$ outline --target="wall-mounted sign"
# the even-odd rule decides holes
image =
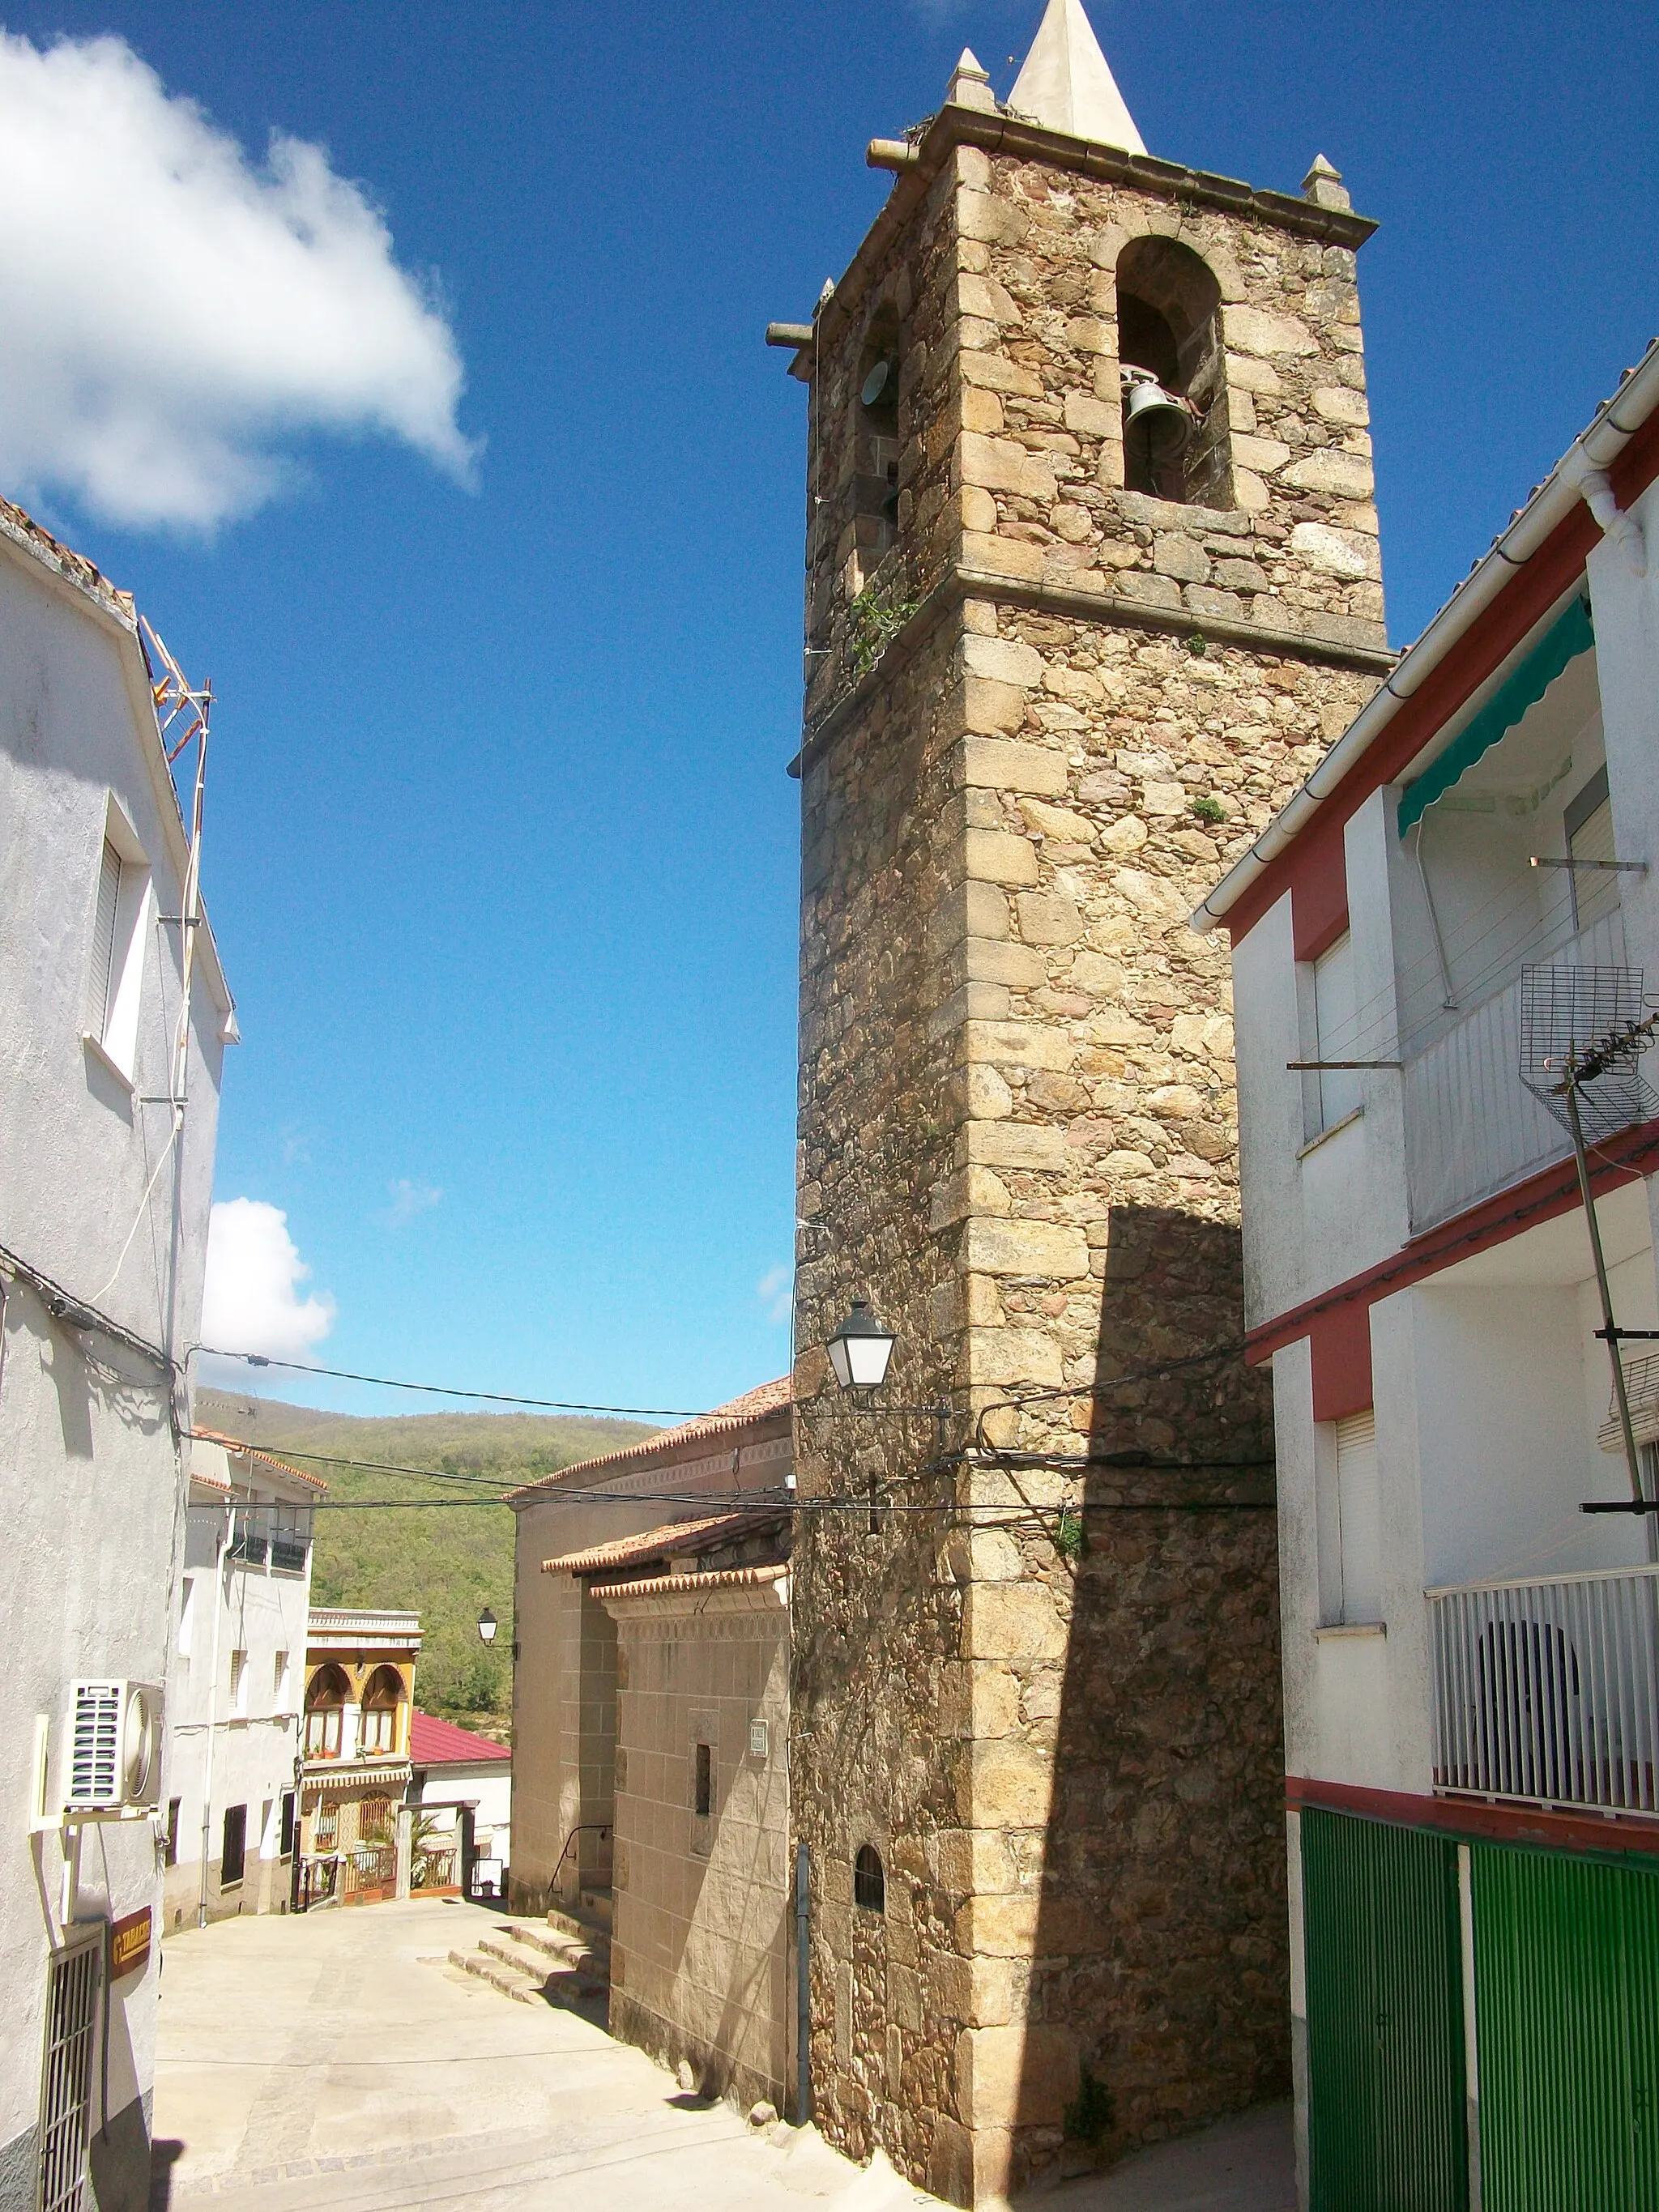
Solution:
[[[152,1911],[148,1906],[112,1921],[109,1929],[109,1977],[112,1982],[143,1971],[149,1963],[152,1937]]]

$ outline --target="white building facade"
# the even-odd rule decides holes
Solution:
[[[297,1835],[300,1725],[308,1627],[313,1505],[325,1484],[265,1455],[199,1432],[191,1443],[191,1492],[167,1705],[169,1756],[167,1767],[165,1927],[170,1932],[224,1917],[290,1909]]]
[[[410,1872],[411,1887],[434,1894],[452,1889],[460,1893],[505,1895],[505,1882],[511,1854],[512,1753],[509,1748],[415,1708],[410,1723],[411,1778],[405,1796],[415,1814]]]
[[[195,927],[191,988],[179,1054],[190,853],[131,599],[8,503],[0,501],[0,1615],[6,1622],[6,1664],[0,1670],[0,1793],[10,1821],[0,1888],[0,2208],[140,2208],[147,2203],[164,1831],[161,1780],[172,1602],[185,1534],[188,1353],[198,1340],[223,1045],[235,1036],[232,1007],[205,921]]]
[[[1304,2205],[1639,2206],[1659,2203],[1659,1063],[1626,1049],[1599,1069],[1589,1048],[1652,1013],[1659,974],[1659,347],[1601,412],[1293,800],[1194,917],[1233,936],[1248,1316],[1253,1356],[1273,1363],[1279,1475],[1297,2090]],[[1632,1418],[1627,1453],[1564,1085],[1572,1071],[1607,1282]]]

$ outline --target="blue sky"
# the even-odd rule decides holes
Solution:
[[[218,690],[204,877],[246,1041],[227,1060],[217,1191],[276,1206],[336,1321],[317,1355],[347,1367],[564,1398],[695,1407],[785,1370],[789,1337],[777,1290],[792,1251],[797,790],[783,773],[798,737],[803,393],[760,340],[769,318],[805,319],[824,277],[842,269],[886,192],[861,150],[935,108],[964,41],[1006,92],[1040,0],[841,0],[841,5],[356,7],[133,4],[15,6],[6,27],[36,41],[113,33],[260,160],[272,130],[317,143],[384,213],[398,262],[432,284],[465,370],[459,428],[479,449],[472,484],[408,441],[296,431],[277,441],[294,481],[256,513],[210,532],[118,526],[62,482],[33,493],[36,509],[132,590],[183,663]],[[1659,71],[1644,11],[1600,6],[1128,6],[1094,0],[1095,26],[1152,151],[1285,190],[1323,150],[1382,228],[1361,260],[1392,635],[1409,641],[1659,325],[1654,205]],[[308,1386],[293,1394],[370,1411],[384,1396]]]

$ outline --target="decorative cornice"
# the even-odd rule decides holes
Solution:
[[[1003,572],[951,564],[928,591],[873,666],[832,704],[806,732],[800,750],[788,765],[787,774],[799,780],[868,700],[905,666],[941,616],[972,599],[1167,635],[1190,635],[1283,658],[1295,658],[1386,678],[1398,656],[1386,648],[1351,644],[1239,618],[1199,616],[1188,609],[1158,606],[1117,594],[1013,576]]]
[[[879,267],[888,246],[928,193],[956,145],[970,144],[990,155],[1010,155],[1138,190],[1189,207],[1200,207],[1264,222],[1294,234],[1357,251],[1378,228],[1375,220],[1292,195],[1255,188],[1239,180],[1082,140],[1012,115],[988,113],[947,102],[920,142],[915,163],[898,175],[893,189],[834,290],[816,312],[813,343],[797,352],[789,372],[802,381],[811,381],[814,354],[850,319]]]

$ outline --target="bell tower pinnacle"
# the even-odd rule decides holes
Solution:
[[[1389,670],[1354,257],[1371,230],[1322,156],[1297,196],[1149,156],[1078,0],[1052,0],[1006,105],[967,53],[935,118],[870,153],[896,176],[887,204],[811,324],[775,326],[810,395],[802,824],[796,1394],[799,1511],[793,1559],[792,1823],[810,1868],[811,2096],[825,2133],[860,2156],[879,2143],[907,2174],[970,2205],[1289,2092],[1283,1785],[1271,1411],[1261,1372],[1244,1361],[1229,958],[1186,922],[1229,857],[1245,850]],[[884,1398],[841,1397],[821,1348],[858,1297],[897,1335]]]

